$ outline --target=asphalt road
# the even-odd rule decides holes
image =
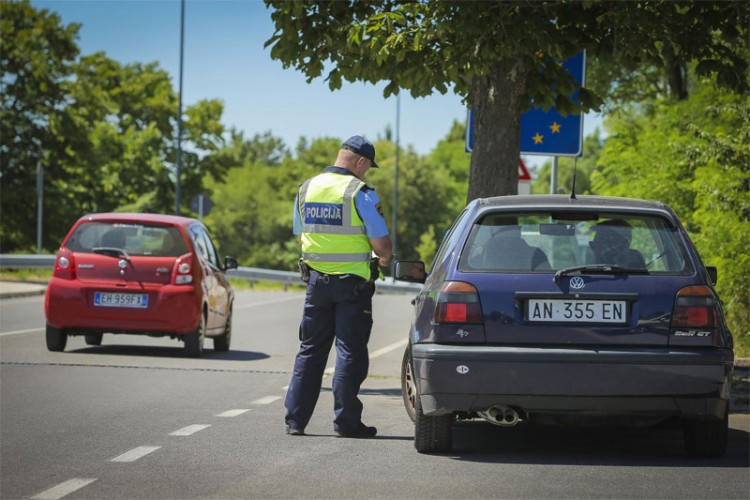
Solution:
[[[403,408],[398,376],[411,312],[408,295],[377,295],[373,304],[375,324],[370,344],[370,375],[362,389],[365,423],[379,427],[378,438],[369,441],[334,438],[330,378],[326,378],[316,412],[303,438],[284,435],[283,400],[297,347],[297,329],[303,301],[301,293],[239,292],[236,300],[232,352],[207,354],[201,359],[184,358],[180,342],[167,339],[105,335],[102,347],[87,347],[82,337],[70,338],[65,353],[49,353],[44,345],[43,297],[0,300],[0,498],[111,498],[558,498],[748,498],[750,494],[750,419],[748,414],[731,414],[729,452],[720,460],[689,459],[684,453],[681,430],[673,428],[634,430],[518,426],[505,430],[480,421],[456,424],[452,454],[418,455],[412,446],[413,427]]]

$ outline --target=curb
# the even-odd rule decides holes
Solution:
[[[0,300],[7,299],[26,297],[44,295],[46,292],[48,284],[47,282],[17,281],[0,281]]]
[[[18,292],[0,292],[0,300],[6,299],[27,297],[34,296],[44,295],[46,293],[46,289],[41,289],[41,290]]]

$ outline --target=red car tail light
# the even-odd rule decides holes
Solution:
[[[469,283],[453,281],[447,281],[441,287],[438,293],[437,302],[434,319],[435,323],[453,323],[476,324],[483,324],[483,317],[478,293],[475,287]]]
[[[671,325],[672,328],[715,328],[719,326],[719,314],[715,296],[709,286],[697,285],[683,288],[678,292],[672,316]]]
[[[193,255],[189,253],[178,258],[175,263],[173,273],[173,283],[177,285],[185,285],[193,283]]]
[[[55,264],[54,277],[71,280],[75,279],[76,275],[75,270],[75,260],[72,252],[64,248],[61,248],[57,256]]]

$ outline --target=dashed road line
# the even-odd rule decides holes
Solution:
[[[161,448],[161,446],[140,446],[118,456],[110,460],[112,462],[123,462],[121,463],[133,462]]]
[[[168,435],[175,436],[189,436],[197,432],[205,429],[211,426],[210,424],[193,424],[173,432]]]
[[[232,409],[234,410],[229,410],[219,414],[215,415],[217,417],[235,417],[243,414],[250,411],[250,409]]]
[[[266,397],[256,400],[251,403],[252,404],[262,405],[269,404],[278,400],[281,399],[281,396],[266,396]]]
[[[370,352],[369,359],[371,360],[381,356],[401,347],[405,346],[408,342],[408,337],[407,339],[403,339],[371,353]],[[325,369],[324,375],[332,375],[335,371],[335,366],[332,366]]]
[[[87,485],[97,480],[96,478],[73,478],[38,494],[32,497],[32,499],[47,500],[54,500],[59,499],[82,488]]]
[[[36,328],[20,330],[6,332],[2,332],[1,331],[0,336],[6,336],[22,334],[36,332],[40,332],[44,331],[45,327],[39,327],[41,328]]]

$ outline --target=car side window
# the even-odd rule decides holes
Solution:
[[[456,230],[460,223],[466,216],[467,210],[464,210],[456,219],[451,228],[447,231],[439,248],[430,266],[430,271],[431,273],[436,263],[441,262],[445,256],[446,253],[451,246],[452,238]]]
[[[204,239],[202,235],[199,227],[194,226],[190,230],[190,234],[197,249],[199,253],[204,259],[209,260],[209,255],[207,247]]]
[[[200,232],[205,242],[205,246],[208,253],[208,260],[218,268],[221,269],[221,263],[219,259],[218,254],[209,234],[205,228],[200,228]]]

